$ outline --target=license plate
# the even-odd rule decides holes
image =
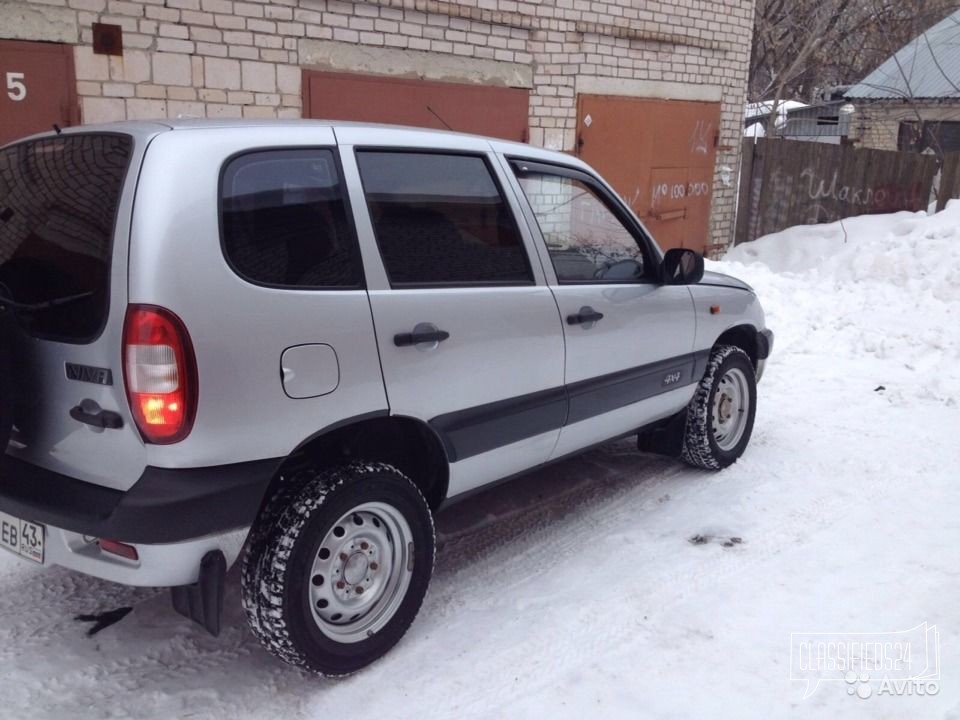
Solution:
[[[0,547],[40,564],[44,563],[44,539],[45,529],[43,525],[19,519],[4,513],[0,512]]]

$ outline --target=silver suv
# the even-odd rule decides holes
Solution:
[[[704,270],[702,257],[687,249],[661,251],[632,212],[590,167],[568,155],[488,138],[394,127],[317,122],[217,123],[176,121],[85,127],[39,136],[0,148],[0,429],[0,546],[37,563],[60,566],[128,585],[170,586],[176,610],[218,633],[226,570],[240,561],[242,602],[254,633],[273,655],[319,674],[354,672],[389,651],[412,623],[427,589],[435,557],[432,512],[478,488],[621,436],[637,434],[642,449],[678,456],[699,468],[722,469],[742,455],[752,432],[758,380],[773,343],[758,300],[743,282]]]

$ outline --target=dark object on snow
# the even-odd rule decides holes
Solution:
[[[226,561],[222,552],[217,550],[207,552],[201,560],[199,579],[195,584],[171,588],[171,593],[173,605],[176,612],[198,623],[212,635],[216,637],[220,632],[226,570]]]
[[[705,535],[697,534],[688,539],[691,544],[698,545],[703,545],[708,543],[715,538],[710,535]],[[726,539],[721,542],[721,545],[728,548],[743,543],[742,537],[734,536]]]
[[[880,385],[874,389],[874,392],[880,392],[885,390],[886,389],[885,386],[881,385]]]
[[[122,607],[117,609],[95,614],[76,615],[74,619],[81,622],[90,622],[95,624],[86,632],[88,637],[96,634],[106,628],[119,622],[132,611],[133,607]]]

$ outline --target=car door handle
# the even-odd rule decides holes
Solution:
[[[97,406],[95,410],[83,407],[89,401],[83,401],[85,402],[70,409],[69,414],[73,419],[85,424],[105,429],[119,429],[123,427],[123,421],[121,416],[115,412],[101,409]]]
[[[596,311],[592,308],[588,306],[580,308],[579,313],[567,315],[567,323],[571,325],[593,323],[598,321],[605,316],[601,313]]]
[[[451,337],[448,332],[440,330],[432,330],[430,331],[415,331],[411,333],[399,333],[394,336],[394,344],[398,347],[412,346],[424,343],[439,343]]]

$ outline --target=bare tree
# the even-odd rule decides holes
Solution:
[[[751,101],[769,101],[772,105],[767,131],[769,136],[775,133],[778,106],[786,99],[812,100],[817,89],[833,85],[850,84],[861,79],[892,54],[891,47],[897,49],[952,12],[960,7],[959,0],[757,0],[749,95]]]
[[[772,104],[766,133],[770,138],[775,134],[779,108],[788,85],[805,71],[822,46],[835,30],[854,0],[828,0],[824,2],[814,2],[804,20],[814,23],[807,33],[798,33],[796,25],[789,29],[782,24],[775,30],[782,46],[774,49],[782,53],[784,45],[789,46],[791,51],[783,67],[776,74],[772,74],[769,82],[772,92]],[[803,3],[794,3],[793,10],[798,5]],[[780,0],[773,0],[779,4]]]

